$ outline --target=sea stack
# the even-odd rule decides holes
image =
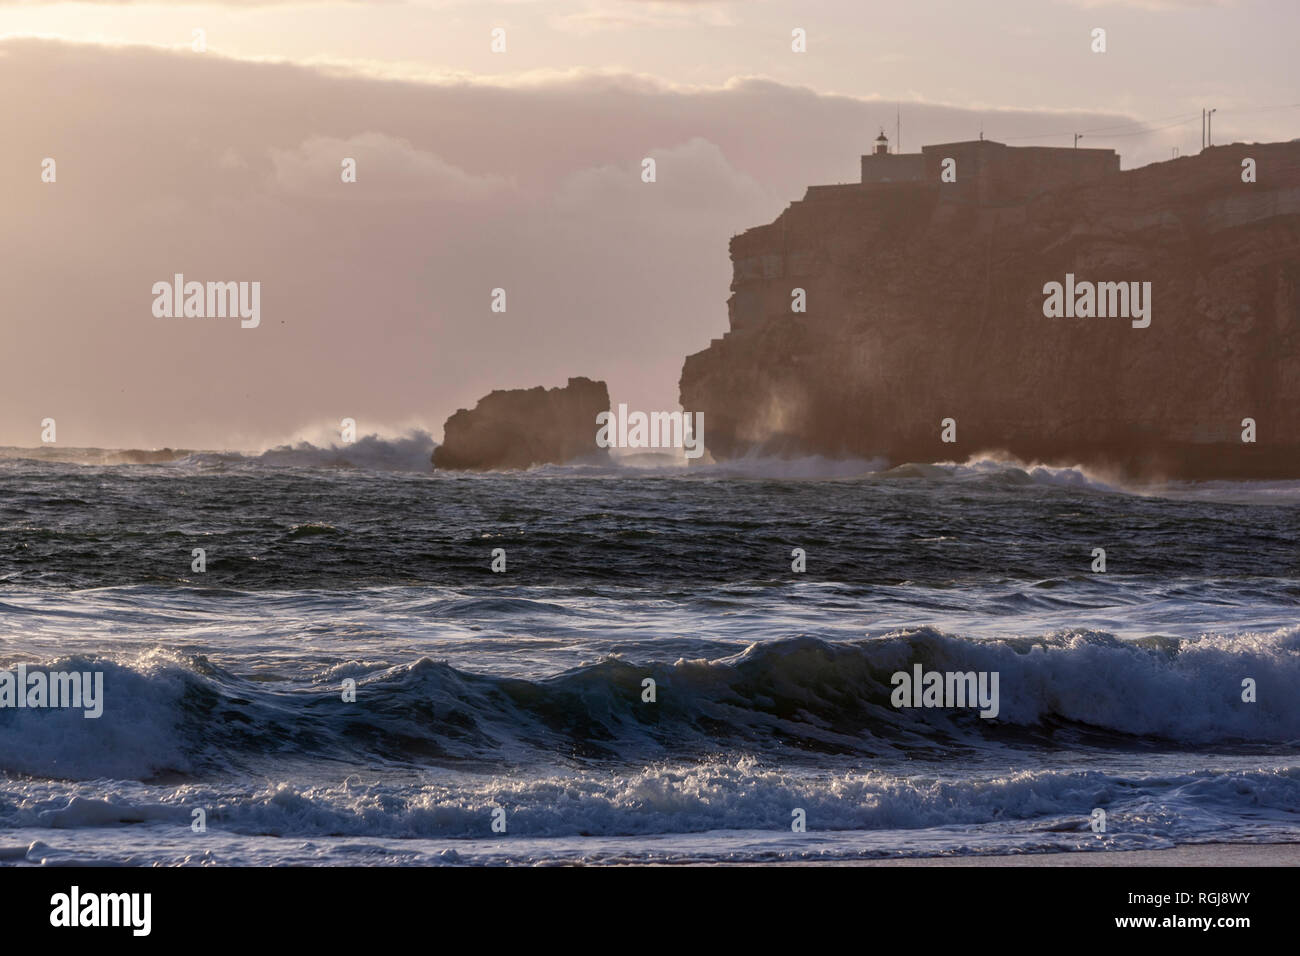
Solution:
[[[596,416],[611,407],[606,382],[575,376],[563,388],[496,390],[479,400],[474,410],[460,409],[446,420],[443,443],[433,451],[432,461],[436,470],[496,470],[525,469],[535,465],[604,461],[609,453],[596,445]]]
[[[979,140],[925,147],[919,154],[878,153],[862,157],[861,183],[811,187],[770,225],[755,227],[730,240],[733,274],[728,333],[685,361],[680,381],[680,404],[705,413],[709,452],[719,461],[749,453],[885,458],[891,463],[959,460],[985,452],[1046,464],[1088,466],[1135,478],[1300,478],[1300,162],[1300,142],[1230,145],[1124,172],[1112,150],[1020,148]]]

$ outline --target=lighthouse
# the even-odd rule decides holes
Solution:
[[[874,155],[884,155],[889,153],[889,142],[882,127],[880,133],[875,142]]]

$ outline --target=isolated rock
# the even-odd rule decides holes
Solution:
[[[728,333],[685,361],[680,383],[681,405],[706,416],[709,452],[719,461],[753,452],[935,462],[989,452],[1032,462],[1089,466],[1144,478],[1300,477],[1300,142],[1227,146],[1086,182],[1061,183],[1015,197],[1013,175],[997,180],[1001,190],[987,193],[960,177],[972,164],[957,165],[961,191],[934,180],[813,187],[771,223],[732,238],[733,280]],[[1151,282],[1151,325],[1135,329],[1127,318],[1045,317],[1045,283],[1064,282],[1068,272],[1081,281]],[[956,443],[941,442],[941,421],[956,420]],[[1245,418],[1257,422],[1257,443],[1242,443]],[[795,288],[806,290],[806,314],[791,311]],[[1245,158],[1255,159],[1258,182],[1242,182]],[[999,174],[993,161],[977,172]]]
[[[480,400],[473,410],[460,409],[446,421],[443,443],[433,450],[432,461],[436,469],[469,470],[525,469],[534,465],[604,460],[609,453],[596,445],[596,416],[610,407],[606,383],[579,377],[570,379],[564,388],[495,390]]]
[[[169,463],[194,453],[188,450],[174,450],[169,448],[151,450],[131,449],[110,453],[107,457],[107,464],[146,464]]]

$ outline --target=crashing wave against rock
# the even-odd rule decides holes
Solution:
[[[1085,175],[1071,175],[1070,150],[1038,151],[979,141],[930,147],[883,174],[865,164],[862,184],[812,187],[770,224],[734,236],[730,332],[685,361],[680,383],[681,406],[701,410],[709,423],[708,451],[719,461],[751,454],[883,458],[892,462],[961,460],[984,452],[1049,464],[1081,465],[1131,478],[1300,478],[1300,143],[1235,144],[1125,172],[1097,160]],[[1150,289],[1146,319],[1104,318],[1088,307],[1054,313],[1044,305],[1046,290],[1070,277],[1110,286],[1137,282]],[[954,157],[955,181],[941,180],[941,161]]]
[[[564,388],[495,390],[480,400],[473,410],[461,409],[447,419],[443,443],[433,450],[432,461],[436,469],[465,470],[525,469],[540,464],[563,464],[577,461],[604,462],[609,453],[596,445],[596,415],[609,410],[610,403],[606,383],[582,377],[570,378]]]

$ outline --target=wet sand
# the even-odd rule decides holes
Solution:
[[[1003,867],[1026,866],[1047,867],[1058,866],[1111,867],[1184,866],[1190,867],[1239,866],[1300,866],[1300,844],[1206,844],[1155,850],[1067,852],[975,857],[931,857],[856,861],[850,865],[873,866],[915,866]]]

